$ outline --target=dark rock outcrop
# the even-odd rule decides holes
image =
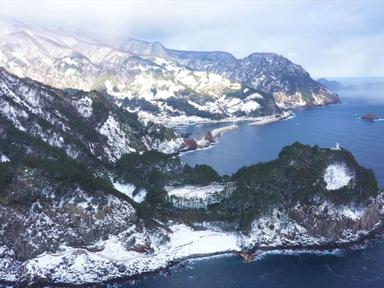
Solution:
[[[365,120],[371,122],[378,120],[379,118],[378,116],[371,112],[369,113],[368,113],[361,117],[362,120]]]
[[[189,138],[185,139],[184,142],[185,150],[195,150],[199,147],[198,146],[196,142],[196,140]]]

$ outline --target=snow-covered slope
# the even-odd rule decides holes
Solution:
[[[133,112],[137,112],[140,118],[144,120],[170,124],[192,122],[203,122],[215,120],[233,120],[256,117],[280,112],[269,95],[248,87],[215,73],[202,71],[195,71],[182,66],[171,60],[166,60],[162,58],[146,56],[146,59],[134,57],[130,58],[131,67],[129,71],[129,78],[123,81],[114,79],[104,81],[107,92],[114,97],[119,104]]]
[[[140,56],[128,51],[111,47],[86,39],[82,40],[68,36],[63,36],[53,33],[21,24],[0,19],[0,66],[21,77],[27,76],[38,81],[57,88],[73,88],[89,91],[93,89],[105,91],[114,96],[117,103],[138,114],[145,121],[152,120],[159,123],[191,122],[253,117],[271,114],[280,113],[280,109],[276,106],[272,95],[247,86],[220,74],[212,72],[198,71],[186,67],[170,59],[161,57],[159,42],[145,50],[146,55]],[[142,50],[134,42],[128,48],[136,52]]]
[[[57,88],[74,88],[88,91],[94,89],[105,91],[114,96],[117,103],[136,113],[145,121],[152,120],[158,123],[174,124],[178,123],[246,119],[279,113],[283,110],[300,106],[323,105],[339,102],[337,95],[313,80],[303,68],[278,55],[271,53],[254,53],[243,59],[237,59],[227,52],[192,52],[167,49],[158,42],[152,43],[131,39],[117,48],[105,45],[86,38],[73,37],[36,28],[12,21],[0,19],[0,66],[21,77],[27,76],[33,79]]]
[[[131,39],[121,46],[121,49],[140,55],[154,55],[173,60],[187,67],[200,71],[210,71],[227,77],[233,80],[266,93],[273,94],[277,105],[282,108],[290,108],[304,106],[323,105],[335,103],[339,102],[337,95],[321,84],[313,80],[308,73],[302,67],[275,53],[253,53],[242,59],[237,59],[230,53],[218,51],[208,52],[190,51],[186,51],[167,49],[158,43],[153,43]],[[155,45],[158,49],[152,49]]]
[[[143,124],[137,120],[137,116],[121,109],[98,92],[86,92],[78,90],[66,91],[55,89],[32,80],[19,78],[0,68],[0,119],[11,123],[16,128],[64,150],[71,158],[82,159],[92,157],[109,162],[114,162],[126,153],[143,151],[153,149],[169,153],[175,152],[182,148],[184,142],[182,138],[177,135],[171,130],[152,123]]]

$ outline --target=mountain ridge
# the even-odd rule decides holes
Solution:
[[[125,108],[138,113],[140,120],[171,124],[179,123],[241,120],[281,113],[281,109],[288,109],[301,106],[324,105],[339,102],[338,96],[312,80],[305,70],[282,57],[274,54],[252,54],[247,58],[237,59],[227,52],[190,52],[168,49],[158,42],[145,42],[138,40],[131,40],[117,48],[86,39],[82,40],[65,35],[61,35],[28,26],[21,26],[7,22],[0,29],[0,65],[20,77],[27,76],[33,79],[57,88],[72,88],[89,91],[95,89],[111,94],[119,106],[124,102],[136,104]],[[244,101],[249,90],[262,96]],[[172,103],[177,102],[177,108],[169,105],[168,99],[172,99]],[[265,57],[272,57],[274,61],[263,61]]]
[[[285,70],[289,71],[289,69],[296,74],[302,74],[309,90],[305,93],[316,93],[320,92],[324,94],[326,99],[322,102],[316,99],[316,95],[311,97],[315,99],[307,99],[307,101],[297,102],[287,106],[284,99],[280,96],[275,97],[280,106],[286,108],[293,108],[298,106],[313,105],[321,105],[335,103],[339,102],[338,97],[324,86],[311,78],[308,72],[304,70],[301,66],[293,63],[286,58],[278,54],[270,52],[254,52],[242,58],[237,58],[230,53],[222,51],[188,51],[168,49],[161,45],[162,53],[157,55],[155,50],[151,53],[164,58],[164,55],[182,64],[195,69],[214,72],[225,75],[235,80],[268,93],[273,93],[281,90],[276,88],[272,89],[267,85],[259,85],[254,78],[258,78],[255,72],[261,73],[263,70],[255,71],[255,66],[251,67],[253,71],[249,69],[241,73],[241,70],[249,66],[250,59],[255,58],[259,62],[256,66],[269,68],[266,63],[273,65],[275,69],[281,67],[280,62],[289,68]],[[133,51],[123,44],[118,48],[141,55],[151,55],[147,51],[147,47],[157,42],[148,42],[135,39],[135,43],[141,42],[141,50],[137,48]],[[306,87],[298,87],[301,88],[289,92],[289,89],[281,89],[290,96]],[[283,68],[278,74],[284,72]],[[234,69],[240,70],[237,72],[232,70]]]

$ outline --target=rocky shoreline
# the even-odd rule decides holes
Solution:
[[[232,121],[232,124],[224,127],[214,129],[205,133],[205,135],[198,139],[192,138],[188,138],[184,139],[184,148],[181,153],[198,150],[204,149],[211,146],[219,140],[225,133],[238,129],[240,127],[235,123],[244,122],[248,122],[248,125],[253,126],[261,126],[271,124],[279,121],[291,119],[294,115],[294,113],[290,111],[286,111],[281,114],[260,117],[254,118],[244,119]],[[210,123],[223,123],[222,121],[214,122],[207,122]],[[226,121],[224,122],[230,122]]]
[[[165,267],[127,277],[118,277],[112,280],[98,283],[94,282],[78,284],[70,284],[63,282],[47,282],[43,279],[32,283],[0,281],[0,285],[11,286],[16,288],[25,286],[38,288],[41,287],[58,287],[79,288],[97,288],[106,287],[109,285],[119,285],[128,284],[133,285],[138,281],[142,280],[146,277],[162,274],[170,273],[171,269],[183,264],[187,261],[198,260],[203,260],[204,258],[231,256],[238,256],[246,263],[250,263],[259,260],[259,256],[263,256],[265,253],[274,252],[277,254],[287,253],[306,253],[311,254],[333,253],[339,250],[344,251],[348,251],[351,249],[364,249],[365,246],[371,242],[376,240],[383,241],[384,224],[382,224],[373,231],[357,240],[345,243],[331,242],[319,245],[301,246],[302,245],[287,246],[256,247],[250,250],[244,251],[231,250],[227,251],[204,254],[195,254],[171,262]]]
[[[353,248],[363,248],[369,242],[377,240],[384,240],[384,223],[380,227],[380,231],[370,233],[358,240],[345,243],[332,242],[321,245],[304,246],[296,245],[298,246],[262,247],[256,247],[250,251],[235,251],[237,250],[212,253],[208,254],[198,254],[189,256],[172,263],[165,268],[162,268],[154,271],[142,273],[142,274],[129,277],[125,277],[111,281],[104,282],[98,285],[111,284],[123,284],[132,281],[139,281],[148,276],[157,275],[161,273],[168,273],[173,268],[179,265],[181,265],[186,261],[208,258],[218,256],[232,255],[242,258],[245,263],[250,263],[258,260],[257,257],[261,253],[271,252],[276,251],[276,254],[287,252],[301,253],[299,252],[312,253],[333,252],[339,250],[343,250],[347,251]],[[74,285],[68,287],[90,287],[85,285]],[[94,286],[98,288],[103,286]]]
[[[371,122],[378,121],[380,118],[375,114],[371,112],[369,113],[368,113],[362,116],[361,119],[366,121]]]
[[[331,241],[319,244],[303,245],[257,245],[248,249],[230,249],[208,253],[195,253],[169,261],[166,266],[125,277],[113,277],[110,280],[97,282],[87,282],[76,284],[65,282],[50,282],[45,278],[35,278],[33,282],[14,282],[0,281],[0,284],[7,285],[14,287],[48,287],[75,287],[106,287],[107,285],[126,284],[132,284],[148,276],[155,275],[162,273],[169,273],[171,269],[190,260],[206,258],[217,256],[232,255],[236,255],[242,258],[244,262],[252,262],[257,260],[266,253],[272,252],[277,254],[282,253],[328,253],[332,253],[339,250],[343,250],[347,251],[353,248],[360,248],[373,241],[383,239],[384,228],[384,224],[381,220],[369,230],[364,233],[357,233],[358,237],[351,240]]]
[[[294,117],[294,114],[288,110],[280,115],[276,115],[263,117],[260,119],[252,122],[248,125],[255,126],[257,126],[266,125],[283,120],[289,119],[292,117]]]

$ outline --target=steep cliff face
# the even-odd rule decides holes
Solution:
[[[302,205],[296,207],[290,211],[290,217],[305,228],[309,233],[309,234],[319,238],[332,239],[336,239],[339,241],[350,241],[357,240],[376,227],[383,219],[383,212],[382,210],[384,206],[383,195],[380,195],[376,197],[372,197],[366,205],[359,205],[355,204],[349,205],[336,205],[331,202],[320,202],[307,206]]]
[[[60,251],[60,246],[85,247],[95,243],[95,239],[105,239],[111,234],[117,234],[134,226],[137,220],[133,206],[115,195],[108,195],[108,191],[99,187],[95,189],[73,182],[62,180],[57,181],[49,172],[35,167],[19,166],[14,177],[1,194],[1,216],[0,224],[2,228],[1,243],[11,249],[17,259],[22,260],[31,259],[47,251],[51,252]]]

